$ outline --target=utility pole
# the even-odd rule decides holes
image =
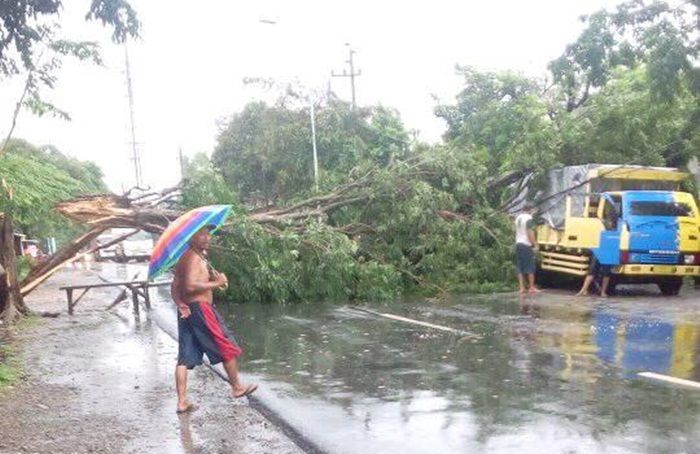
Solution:
[[[181,177],[181,181],[184,180],[185,176],[185,166],[183,153],[182,151],[182,147],[179,147],[179,161]]]
[[[132,159],[134,163],[135,179],[136,187],[142,187],[143,183],[141,165],[135,134],[135,127],[132,85],[128,51],[126,43],[124,44],[125,56],[126,72],[128,96],[130,120],[131,141],[132,153]]]
[[[345,67],[341,73],[337,73],[333,70],[330,76],[335,77],[345,77],[350,79],[351,86],[352,100],[352,108],[355,109],[356,107],[356,99],[355,78],[361,75],[361,70],[355,71],[354,66],[354,62],[353,58],[355,51],[350,47],[349,43],[345,43],[349,51],[349,57],[346,62],[349,67],[349,73]]]
[[[315,111],[313,99],[310,104],[310,118],[311,122],[312,142],[313,159],[314,171],[314,180],[315,190],[317,193],[319,188],[318,183],[318,169],[317,146],[316,142],[315,121]]]

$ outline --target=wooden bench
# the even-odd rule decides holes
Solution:
[[[142,281],[128,281],[88,284],[74,285],[60,287],[60,290],[66,291],[68,306],[68,313],[73,316],[74,309],[77,304],[90,289],[112,287],[124,287],[132,292],[133,310],[135,315],[139,316],[139,303],[138,298],[141,296],[147,309],[151,309],[150,301],[149,288],[154,287],[169,286],[173,281],[159,281],[153,282],[140,280]],[[74,301],[73,297],[73,291],[83,291]],[[113,303],[109,308],[114,307]],[[122,300],[117,299],[117,302]]]

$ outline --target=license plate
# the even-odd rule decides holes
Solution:
[[[654,265],[653,270],[654,268],[654,272],[662,274],[670,274],[674,273],[677,269],[678,268],[674,266],[660,265]]]

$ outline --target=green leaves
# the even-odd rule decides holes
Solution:
[[[681,79],[692,78],[693,64],[700,50],[700,43],[697,38],[698,3],[687,0],[673,7],[662,1],[631,0],[621,4],[613,11],[599,11],[585,18],[586,27],[577,40],[568,46],[562,56],[551,63],[550,67],[555,83],[560,86],[565,99],[566,110],[570,112],[584,104],[588,99],[593,89],[605,86],[613,73],[621,66],[632,69],[641,64],[646,64],[653,95],[660,99],[670,100],[675,97]]]
[[[92,163],[85,163],[66,156],[53,147],[37,148],[23,140],[13,140],[8,144],[7,151],[0,159],[0,175],[12,192],[11,199],[6,190],[0,190],[0,211],[11,210],[16,224],[27,234],[37,236],[54,236],[60,241],[72,235],[76,231],[70,224],[53,211],[54,204],[82,193],[93,193],[106,190],[100,169]]]
[[[3,2],[0,6],[0,75],[9,76],[25,71],[35,71],[40,63],[41,57],[48,51],[63,55],[69,55],[83,60],[90,59],[99,64],[99,57],[96,53],[95,43],[76,42],[55,38],[60,27],[55,21],[63,6],[62,0],[21,0],[23,1]],[[115,42],[123,42],[128,36],[137,37],[140,27],[136,12],[126,0],[93,0],[86,15],[86,20],[95,20],[113,28],[113,38]]]
[[[214,165],[220,170],[227,184],[239,194],[243,200],[252,205],[261,205],[308,194],[313,191],[313,162],[310,114],[308,107],[294,108],[285,107],[285,101],[281,101],[272,107],[260,102],[247,104],[241,113],[234,114],[220,133],[212,158]],[[315,109],[316,135],[317,149],[322,187],[331,187],[344,180],[351,171],[363,162],[379,166],[386,166],[395,159],[405,156],[409,146],[408,136],[396,111],[382,107],[363,108],[352,110],[349,105],[331,98],[318,103]]]
[[[138,37],[140,28],[140,24],[135,9],[125,0],[92,0],[90,8],[88,12],[85,16],[86,20],[97,20],[106,26],[110,26],[114,29],[112,37],[115,42],[120,43],[124,42],[128,36],[134,37]]]
[[[550,107],[537,82],[510,72],[501,73],[481,72],[469,67],[459,67],[465,81],[465,87],[457,96],[456,105],[441,105],[436,108],[436,115],[447,122],[445,140],[453,147],[458,148],[483,165],[490,174],[494,175],[511,170],[536,166],[545,169],[556,163],[553,159],[556,142],[554,127],[548,115]]]

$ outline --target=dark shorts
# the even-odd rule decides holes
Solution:
[[[612,271],[613,265],[602,265],[594,255],[591,258],[590,264],[588,272],[589,275],[605,277],[609,277],[612,275]]]
[[[178,365],[183,365],[190,369],[202,364],[205,352],[211,364],[228,361],[239,356],[242,351],[224,324],[221,317],[211,304],[204,302],[194,302],[189,304],[191,315],[184,319],[178,314]]]
[[[534,274],[536,270],[535,256],[534,249],[530,246],[520,243],[516,243],[516,265],[518,274]]]

